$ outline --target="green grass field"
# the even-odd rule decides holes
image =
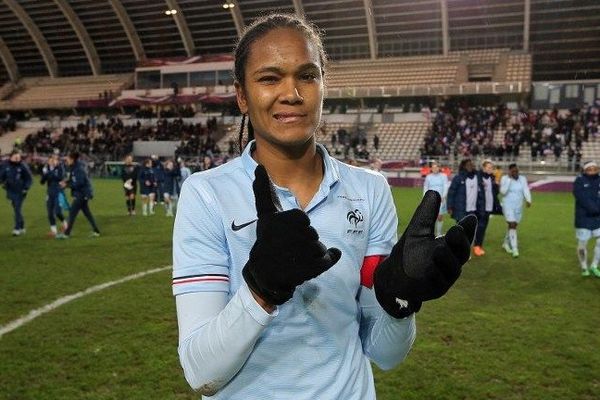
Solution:
[[[513,260],[499,247],[506,227],[501,217],[491,219],[487,240],[487,256],[468,262],[460,280],[444,299],[426,303],[417,316],[417,340],[407,360],[391,372],[375,371],[378,399],[597,399],[600,395],[600,334],[600,279],[580,277],[575,251],[572,196],[568,194],[534,194],[534,206],[526,211],[519,233],[521,257]],[[166,270],[85,296],[42,316],[0,338],[0,399],[198,399],[184,381],[177,359],[177,327],[170,285],[170,272]],[[171,235],[173,219],[166,218],[160,208],[154,217],[126,217],[120,182],[108,180],[94,181],[96,198],[90,203],[103,235],[98,239],[88,238],[90,228],[82,214],[78,219],[70,241],[48,239],[43,188],[37,183],[26,200],[24,210],[28,231],[24,237],[12,238],[12,211],[7,200],[0,200],[0,326],[59,298],[117,278],[171,264]],[[415,208],[421,193],[419,189],[394,190],[402,229]]]

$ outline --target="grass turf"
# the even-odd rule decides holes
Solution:
[[[574,230],[572,226],[573,202],[571,194],[534,194],[534,203],[519,228],[521,258],[513,259],[499,247],[506,227],[501,217],[492,218],[488,231],[485,257],[474,259],[465,267],[461,278],[444,299],[426,303],[417,317],[418,337],[408,360],[390,372],[375,371],[378,399],[596,399],[600,389],[600,379],[594,369],[600,364],[599,307],[600,279],[580,277],[575,252]],[[198,399],[186,385],[176,357],[177,332],[174,305],[170,290],[170,271],[164,271],[83,297],[45,315],[0,338],[0,399]],[[110,280],[171,263],[171,220],[159,208],[156,216],[127,218],[120,182],[100,179],[94,182],[96,197],[90,204],[102,232],[101,238],[88,238],[90,228],[83,215],[79,216],[70,241],[48,239],[43,187],[36,185],[25,202],[24,212],[28,231],[24,237],[11,238],[12,212],[8,201],[0,202],[0,326],[58,298]],[[420,189],[394,189],[402,230],[420,199]]]

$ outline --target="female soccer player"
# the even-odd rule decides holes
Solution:
[[[139,167],[133,163],[133,158],[130,154],[125,157],[123,169],[121,176],[125,193],[126,203],[128,215],[132,216],[136,214],[136,202],[137,184],[139,173]]]
[[[162,192],[165,205],[166,213],[166,217],[173,217],[174,205],[175,200],[178,192],[177,187],[178,179],[180,175],[180,171],[174,164],[173,160],[168,160],[165,162],[164,173],[164,178]]]
[[[583,173],[576,177],[573,188],[573,192],[575,199],[575,218],[576,238],[578,242],[577,251],[581,269],[581,274],[585,277],[590,276],[590,271],[595,276],[600,278],[600,270],[598,267],[600,260],[600,170],[597,163],[593,161],[589,161],[583,165]],[[595,241],[592,262],[588,269],[587,245],[588,241],[594,237]]]
[[[90,237],[99,237],[101,234],[89,207],[89,202],[93,197],[93,191],[91,183],[83,165],[79,160],[79,152],[72,152],[65,159],[68,170],[67,180],[60,183],[63,188],[67,186],[71,188],[72,202],[70,209],[67,229],[62,233],[58,233],[55,237],[58,239],[67,239],[69,238],[79,211],[81,210],[90,224],[93,230]]]
[[[501,178],[500,193],[503,195],[502,204],[503,213],[508,226],[507,232],[504,239],[503,248],[515,258],[519,256],[517,233],[517,227],[522,218],[523,202],[525,201],[527,207],[531,207],[531,195],[526,178],[520,175],[517,165],[513,163],[509,165],[509,173]]]
[[[149,214],[154,214],[155,196],[155,192],[157,185],[157,183],[152,159],[149,158],[144,160],[143,166],[139,174],[140,188],[140,192],[142,199],[142,205],[143,216],[147,216]]]
[[[64,167],[60,164],[59,155],[57,154],[52,154],[49,158],[47,163],[42,170],[41,184],[47,184],[47,193],[46,202],[47,214],[50,225],[50,237],[55,236],[58,232],[56,224],[57,217],[63,224],[63,228],[66,230],[68,226],[67,222],[63,215],[61,207],[58,200],[62,190],[60,183],[65,179],[65,172]]]
[[[483,195],[483,200],[477,216],[478,218],[478,222],[473,251],[474,255],[479,256],[485,255],[485,251],[483,245],[488,224],[491,214],[501,214],[501,207],[497,197],[499,191],[499,187],[496,183],[493,173],[494,169],[493,161],[487,159],[483,161],[481,168],[477,173],[478,178]]]
[[[19,150],[13,150],[10,154],[9,160],[0,167],[0,183],[6,191],[6,196],[11,202],[14,213],[14,228],[12,232],[12,236],[19,236],[25,234],[25,225],[24,218],[22,214],[22,206],[32,182],[32,175],[27,164],[22,161],[21,154]]]
[[[235,50],[234,74],[238,105],[248,121],[249,141],[241,156],[223,165],[191,176],[183,184],[173,234],[174,282],[179,328],[179,357],[189,384],[203,394],[215,399],[277,399],[366,400],[376,398],[369,358],[387,370],[404,359],[415,337],[415,315],[423,301],[442,296],[457,279],[463,263],[468,259],[477,219],[469,218],[436,240],[433,231],[440,204],[439,194],[428,191],[400,241],[396,243],[397,218],[390,190],[385,178],[377,172],[348,166],[330,157],[324,147],[314,142],[323,107],[325,55],[320,36],[312,25],[292,15],[272,15],[260,18],[247,28]]]
[[[440,194],[442,201],[435,226],[435,232],[436,236],[442,235],[443,221],[443,216],[447,213],[446,202],[447,192],[448,194],[449,182],[448,177],[444,174],[440,172],[440,168],[437,161],[431,161],[431,172],[426,176],[423,187],[423,195],[429,190],[434,190]]]

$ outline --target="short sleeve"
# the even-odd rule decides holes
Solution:
[[[214,195],[201,176],[195,175],[184,182],[179,199],[173,234],[173,294],[177,295],[187,293],[212,291],[229,292],[229,271],[230,259],[223,225],[217,211],[218,205]]]
[[[397,240],[397,235],[398,219],[391,191],[386,179],[381,175],[377,175],[373,182],[373,186],[370,194],[371,212],[369,235],[369,239],[366,256],[379,255],[388,255]]]

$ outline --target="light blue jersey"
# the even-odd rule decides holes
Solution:
[[[426,176],[423,187],[423,193],[429,190],[433,190],[439,193],[442,199],[442,202],[440,206],[440,214],[444,214],[447,212],[446,205],[446,199],[449,187],[449,182],[448,177],[444,174],[440,172],[436,173],[431,173]]]
[[[527,180],[524,175],[519,175],[518,179],[514,179],[509,176],[505,175],[501,177],[500,192],[503,196],[502,203],[503,213],[507,222],[520,222],[522,217],[522,210],[524,201],[531,203],[531,194],[528,185]]]
[[[342,256],[338,263],[318,277],[299,286],[291,300],[278,307],[278,313],[265,329],[238,373],[210,399],[277,399],[366,400],[375,399],[374,381],[369,360],[369,343],[379,340],[367,325],[369,321],[384,314],[380,324],[400,324],[402,320],[394,320],[385,314],[375,300],[373,291],[361,285],[361,266],[366,255],[388,255],[397,238],[397,216],[389,187],[385,178],[379,173],[346,165],[328,156],[324,148],[319,145],[318,150],[324,160],[324,177],[319,190],[305,209],[324,246],[340,248]],[[256,212],[252,187],[256,163],[250,155],[251,143],[240,157],[216,168],[192,175],[183,185],[173,237],[173,295],[200,292],[225,291],[231,299],[243,283],[242,271],[256,238]],[[291,191],[277,186],[276,191],[284,210],[300,207]],[[405,344],[381,349],[382,354],[396,351],[398,347],[410,348],[413,340],[407,340]],[[406,326],[414,336],[414,325],[409,321]],[[379,336],[390,335],[392,331],[383,330]]]

